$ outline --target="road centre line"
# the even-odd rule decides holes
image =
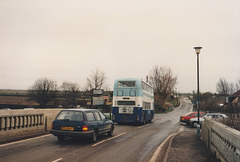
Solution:
[[[33,140],[42,138],[46,137],[51,136],[51,134],[48,134],[44,135],[36,137],[26,139],[18,141],[8,143],[4,144],[0,144],[0,147],[8,146],[21,143],[24,142],[30,141]],[[127,132],[122,132],[124,133],[118,134],[118,135],[105,140],[99,142],[91,146],[96,146],[102,143],[118,137],[126,133]],[[136,127],[139,129],[147,126],[150,124],[147,124],[139,127]],[[154,123],[157,121],[153,122]]]
[[[44,135],[36,137],[31,138],[18,141],[8,143],[4,144],[1,144],[0,147],[9,146],[9,145],[18,144],[24,142],[33,140],[46,137],[51,136],[51,134],[46,134],[48,135]]]
[[[100,144],[113,139],[123,135],[127,133],[125,132],[122,133],[117,135],[113,137],[107,139],[99,142],[91,146],[95,146],[94,147]]]
[[[58,162],[64,159],[62,158],[58,158],[60,159],[57,159],[51,162]]]
[[[161,121],[159,120],[155,120],[157,121],[153,121],[152,123],[157,123]]]
[[[139,127],[136,127],[139,129],[147,126],[151,124],[147,124]]]

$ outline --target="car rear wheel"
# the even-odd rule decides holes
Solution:
[[[91,139],[90,139],[92,143],[95,143],[97,140],[97,131],[95,129],[91,136]]]
[[[57,136],[58,140],[60,141],[64,141],[65,139],[65,137],[63,136]]]
[[[108,136],[111,136],[112,138],[113,134],[113,129],[114,131],[113,125],[108,133]]]

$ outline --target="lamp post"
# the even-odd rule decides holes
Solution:
[[[199,58],[200,50],[203,48],[201,47],[194,47],[195,51],[197,55],[197,104],[198,118],[197,134],[197,135],[200,139],[200,129],[199,114],[200,116],[199,111]]]

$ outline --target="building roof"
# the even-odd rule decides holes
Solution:
[[[237,91],[237,92],[232,95],[232,96],[236,97],[240,97],[240,90]]]

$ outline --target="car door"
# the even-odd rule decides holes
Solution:
[[[100,134],[104,133],[104,121],[102,120],[100,115],[99,112],[95,111],[94,110],[94,115],[96,120],[98,129]]]
[[[99,113],[103,122],[104,132],[108,132],[111,128],[111,122],[110,124],[109,120],[107,120],[106,116],[100,112]]]
[[[87,113],[86,111],[87,124],[90,130],[94,130],[97,126],[97,121],[95,119],[94,115],[92,111],[88,111]]]
[[[190,119],[194,117],[195,113],[196,112],[193,112],[189,114],[185,117],[185,120],[190,121]]]

